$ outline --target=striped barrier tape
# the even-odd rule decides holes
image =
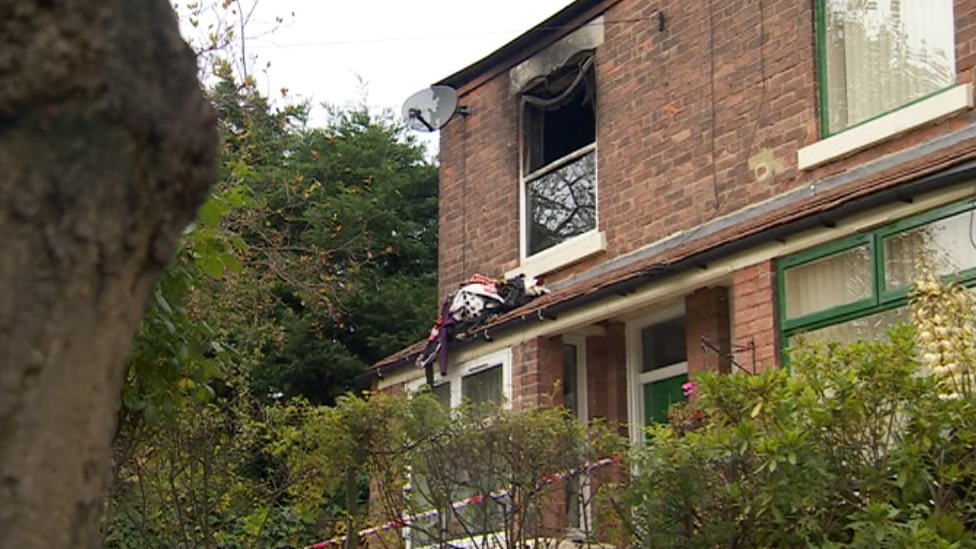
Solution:
[[[574,469],[558,473],[554,473],[544,476],[540,481],[538,487],[542,487],[572,476],[579,475],[618,462],[623,458],[620,454],[615,454],[611,457],[601,459]],[[409,525],[414,522],[436,516],[441,512],[437,509],[432,509],[420,513],[392,520],[384,524],[360,530],[357,534],[359,538],[363,538],[396,528]],[[495,500],[508,496],[511,489],[507,488],[486,494],[480,494],[451,503],[452,509],[457,510],[470,505],[481,503],[487,498]],[[304,547],[303,549],[322,549],[341,546],[346,541],[346,536],[342,536],[322,541]]]

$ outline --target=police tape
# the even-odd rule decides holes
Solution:
[[[357,538],[363,538],[412,524],[417,521],[437,516],[440,512],[437,508],[392,520],[384,524],[360,530],[357,534]],[[539,482],[537,487],[541,487],[621,461],[621,454],[614,454],[613,456],[585,464],[577,468],[544,476]],[[467,506],[481,503],[487,499],[494,500],[502,499],[510,494],[511,487],[486,494],[480,494],[451,503],[451,509],[457,510]],[[341,546],[346,540],[346,536],[341,536],[306,546],[302,549],[321,549]]]

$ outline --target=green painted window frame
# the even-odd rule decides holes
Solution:
[[[890,291],[885,289],[884,270],[885,262],[883,240],[888,237],[969,211],[976,215],[976,196],[965,200],[942,206],[851,236],[781,258],[776,262],[777,308],[779,323],[780,349],[787,349],[789,338],[799,333],[810,331],[887,311],[907,304],[911,286]],[[786,317],[786,289],[785,278],[786,270],[866,244],[870,247],[871,259],[872,293],[871,297],[791,319]],[[976,266],[956,274],[948,274],[944,276],[946,280],[956,278],[965,286],[976,286]]]
[[[872,268],[871,297],[793,318],[787,317],[785,293],[787,270],[856,248],[867,245],[872,258],[872,267],[876,253],[874,240],[868,235],[859,234],[826,244],[816,248],[797,253],[778,262],[777,277],[779,319],[781,319],[781,326],[784,331],[792,331],[795,327],[818,323],[823,318],[831,318],[851,312],[857,312],[877,301],[878,292],[877,281],[878,275],[876,268]]]
[[[826,0],[815,0],[815,43],[818,95],[818,112],[819,132],[821,139],[825,139],[879,119],[883,117],[943,93],[957,85],[954,81],[945,87],[915,99],[890,110],[881,113],[836,131],[830,132],[829,103],[827,78],[826,25]]]

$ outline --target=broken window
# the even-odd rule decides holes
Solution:
[[[522,171],[525,188],[525,241],[527,257],[596,229],[596,149],[595,82],[592,53],[587,53],[574,59],[522,94]]]

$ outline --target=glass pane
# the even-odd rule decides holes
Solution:
[[[882,339],[887,331],[899,323],[911,321],[911,310],[906,306],[869,316],[860,318],[795,335],[789,338],[788,345],[793,346],[800,337],[809,343],[820,342],[835,342],[843,344],[852,343],[859,340],[873,341]]]
[[[580,414],[580,400],[579,382],[577,374],[578,363],[577,358],[578,349],[576,345],[570,344],[563,344],[563,398],[564,406],[577,418]],[[579,528],[581,524],[581,487],[580,478],[566,478],[565,485],[565,495],[567,526],[571,528]]]
[[[654,423],[667,423],[670,419],[666,416],[672,404],[687,400],[683,393],[682,386],[689,379],[685,373],[674,377],[659,381],[644,384],[644,397],[645,425],[650,425]]]
[[[685,323],[685,317],[678,318],[644,328],[641,332],[642,358],[642,372],[647,372],[687,361],[687,349]]]
[[[902,106],[953,84],[955,79],[953,0],[822,0],[825,5],[824,51],[826,55],[827,105],[830,132],[835,132]]]
[[[574,416],[579,416],[579,394],[577,376],[577,346],[570,344],[563,344],[563,380],[562,382],[564,406],[571,411]]]
[[[409,530],[409,537],[413,547],[434,546],[453,540],[463,540],[472,535],[485,534],[504,531],[505,523],[505,499],[494,500],[490,499],[463,507],[456,511],[450,510],[447,504],[462,501],[483,491],[490,491],[498,488],[489,489],[487,483],[477,489],[466,484],[455,488],[448,493],[438,493],[436,499],[444,499],[444,504],[440,505],[433,503],[422,505],[423,511],[439,508],[440,514],[413,521]],[[429,486],[421,477],[415,475],[413,483],[419,493],[431,494]],[[423,497],[425,503],[431,500]]]
[[[410,543],[414,547],[420,547],[434,544],[447,537],[443,534],[447,529],[447,520],[449,516],[446,512],[436,515],[416,520],[411,523],[409,530]],[[412,495],[418,499],[420,511],[425,511],[439,507],[434,501],[445,496],[441,494],[435,495],[425,477],[421,475],[411,475]]]
[[[449,381],[440,385],[434,387],[433,393],[439,403],[446,408],[451,408],[451,385]]]
[[[526,190],[528,206],[527,217],[527,255],[532,255],[549,248],[569,239],[596,229],[596,152],[592,151],[585,155],[545,173],[528,182]]]
[[[503,400],[502,379],[502,366],[499,365],[462,378],[462,398],[475,404],[492,402],[491,403],[501,404]]]
[[[579,479],[573,478],[566,479],[565,490],[566,511],[567,521],[567,526],[571,528],[579,528],[582,526],[581,521],[582,502],[581,485]]]
[[[863,245],[786,270],[784,278],[787,318],[795,318],[871,297],[873,284],[871,252],[867,245]]]
[[[884,239],[885,268],[885,288],[894,289],[912,285],[919,273],[918,269],[921,263],[925,262],[937,269],[938,274],[952,274],[976,267],[976,248],[971,239],[971,212],[965,212],[895,235]]]
[[[452,517],[451,531],[453,539],[463,539],[469,535],[484,534],[495,532],[503,532],[505,527],[505,498],[498,499],[486,498],[484,501],[464,507],[458,511],[459,517]],[[463,499],[475,495],[475,491],[461,498]],[[500,482],[491,490],[497,490],[501,488]]]
[[[490,498],[452,510],[450,506],[476,495],[495,492],[504,488],[504,482],[493,476],[473,477],[462,474],[455,478],[448,478],[438,475],[433,475],[430,482],[424,475],[414,474],[411,478],[412,490],[410,494],[417,504],[416,511],[423,512],[437,508],[440,514],[414,521],[411,525],[409,535],[412,546],[436,545],[453,540],[465,540],[471,535],[504,531],[506,508],[509,500],[503,497],[496,499]],[[504,467],[497,465],[488,469],[498,470]]]

